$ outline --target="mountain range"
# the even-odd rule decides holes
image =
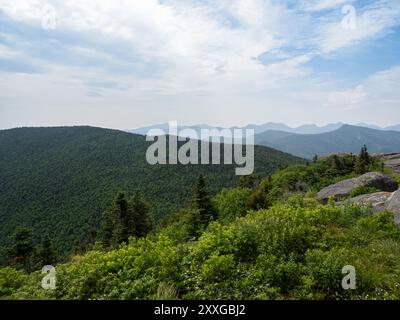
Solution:
[[[242,129],[254,129],[255,134],[254,139],[255,144],[266,146],[304,158],[311,159],[316,155],[323,156],[333,153],[340,153],[344,152],[353,153],[358,153],[361,147],[365,144],[371,153],[383,153],[400,152],[400,125],[383,128],[376,126],[361,123],[357,126],[340,123],[334,123],[321,127],[314,125],[304,125],[296,128],[292,128],[282,123],[267,123],[263,125],[248,125]],[[196,138],[201,136],[201,129],[211,129],[210,125],[197,125],[193,126],[182,126],[178,127],[178,136],[181,129],[190,129],[194,130],[191,137]],[[168,124],[162,124],[158,126],[152,126],[133,130],[133,132],[145,135],[151,129],[157,128],[163,130],[168,134]],[[221,127],[216,127],[218,131],[225,129]],[[235,129],[239,127],[232,127],[231,129]]]
[[[281,131],[300,134],[316,134],[334,131],[347,124],[341,122],[335,123],[331,123],[323,126],[319,126],[315,124],[306,124],[296,127],[291,127],[283,123],[268,122],[260,125],[252,124],[242,127],[229,127],[226,129],[233,129],[237,128],[248,129],[254,129],[254,133],[257,134],[262,133],[266,131]],[[146,135],[149,130],[154,129],[161,129],[168,132],[168,123],[162,123],[160,124],[138,128],[136,129],[126,130],[126,131],[142,135]],[[364,123],[360,123],[353,125],[356,126],[363,127],[372,129],[390,131],[400,131],[400,125],[394,125],[385,127],[381,127],[376,125]],[[179,131],[180,130],[189,128],[193,129],[199,133],[201,129],[209,129],[214,128],[220,130],[225,128],[221,127],[212,127],[207,124],[201,124],[197,125],[188,125],[178,126]]]
[[[366,145],[368,149],[371,153],[383,153],[400,152],[400,131],[395,131],[377,130],[359,126],[343,125],[338,129],[333,131],[317,134],[297,134],[280,131],[268,131],[255,135],[255,143],[261,145],[267,146],[302,157],[310,159],[315,155],[322,156],[328,155],[334,153],[358,153],[361,146]]]

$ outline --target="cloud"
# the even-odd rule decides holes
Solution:
[[[339,91],[331,92],[329,95],[328,106],[332,106],[336,108],[343,109],[349,109],[358,108],[363,101],[367,95],[363,86],[364,85],[357,85],[354,89],[350,89]]]
[[[339,6],[348,5],[354,2],[356,0],[301,0],[303,1],[299,1],[298,5],[302,10],[307,11],[313,12],[318,11],[331,9],[339,7]]]
[[[388,32],[394,27],[400,24],[400,2],[396,1],[376,1],[373,5],[348,7],[348,9],[343,12],[341,17],[337,18],[337,13],[333,14],[329,22],[322,24],[317,27],[318,34],[315,39],[322,54],[331,53],[343,48],[383,35]]]
[[[159,1],[97,0],[78,1],[40,0],[12,1],[0,0],[0,21],[2,25],[0,36],[0,101],[10,123],[17,123],[23,107],[29,109],[30,121],[35,123],[57,117],[57,109],[65,119],[82,117],[92,123],[116,127],[133,127],[128,122],[136,121],[138,125],[177,118],[202,122],[234,122],[252,121],[247,108],[252,108],[257,118],[290,117],[295,106],[306,116],[316,114],[315,110],[323,101],[331,106],[363,107],[366,99],[377,87],[360,81],[345,86],[339,81],[320,74],[311,64],[317,57],[330,58],[343,49],[374,39],[392,31],[399,23],[400,12],[398,0],[375,1],[373,5],[360,1],[325,0],[321,1],[302,1],[294,5],[290,2],[267,0],[192,0],[188,1],[170,0]],[[356,30],[343,30],[341,6],[353,3],[357,14]],[[56,11],[57,28],[53,30],[42,29],[43,7],[48,4],[53,5]],[[85,118],[81,116],[95,104],[105,120]],[[35,115],[34,109],[39,109],[43,117]],[[117,108],[122,116],[107,109]],[[387,80],[386,86],[395,85]]]

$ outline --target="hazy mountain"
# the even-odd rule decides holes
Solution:
[[[361,122],[362,123],[358,123],[354,126],[364,127],[372,129],[380,130],[384,130],[386,129],[379,126],[372,124],[365,123]]]
[[[400,131],[400,125],[394,125],[392,126],[386,127],[385,130]]]
[[[374,153],[389,152],[400,152],[400,132],[394,131],[387,131],[347,125],[345,125],[334,131],[318,134],[297,134],[275,131],[267,131],[255,136],[255,143],[271,147],[299,156],[311,159],[315,154],[320,155],[327,155],[332,153],[345,152],[349,152],[358,153],[362,145],[366,144],[370,152]]]
[[[315,134],[333,131],[339,128],[344,124],[342,123],[334,123],[324,126],[320,127],[314,124],[308,124],[300,126],[296,128],[294,128],[290,131],[287,132],[289,132],[301,134]]]
[[[276,123],[271,122],[259,125],[254,124],[250,124],[244,127],[231,127],[227,129],[231,129],[239,128],[246,129],[253,129],[256,134],[271,130],[276,131],[283,131],[293,133],[310,134],[326,132],[332,131],[337,129],[343,125],[342,123],[335,123],[320,127],[314,124],[308,124],[295,128],[290,127],[282,123]],[[131,130],[126,130],[129,132],[145,135],[152,129],[161,129],[168,133],[168,123],[163,123],[161,124],[144,127],[139,128]],[[197,136],[200,136],[201,129],[216,129],[221,130],[225,128],[219,127],[212,127],[206,124],[199,124],[201,125],[183,126],[178,126],[178,131],[189,128],[193,129],[197,132]]]
[[[23,128],[0,131],[0,248],[5,248],[17,225],[25,225],[33,228],[37,236],[49,232],[58,250],[64,254],[86,242],[93,240],[93,231],[98,229],[101,213],[111,205],[117,191],[125,191],[131,194],[136,191],[143,193],[150,205],[153,216],[158,221],[178,208],[185,206],[191,198],[194,184],[200,171],[205,174],[210,191],[216,192],[222,188],[236,184],[238,178],[232,165],[148,165],[145,156],[147,148],[150,144],[144,137],[120,131],[88,127],[61,127],[59,128]],[[305,162],[301,159],[266,147],[255,147],[255,173],[266,176],[282,165]]]

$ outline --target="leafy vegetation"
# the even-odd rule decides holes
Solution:
[[[350,194],[350,198],[356,197],[360,195],[368,194],[377,192],[381,191],[378,189],[373,187],[369,187],[362,185],[353,189]]]
[[[27,297],[37,299],[157,299],[167,297],[185,299],[389,299],[400,298],[399,284],[400,256],[400,229],[394,225],[392,214],[385,212],[374,216],[368,209],[352,206],[342,209],[327,205],[319,205],[312,199],[296,197],[287,204],[278,204],[266,210],[253,211],[227,224],[213,221],[197,241],[178,242],[167,228],[156,235],[144,238],[131,238],[129,244],[123,244],[117,249],[106,252],[96,248],[82,256],[76,256],[70,263],[57,266],[57,288],[53,291],[43,290],[40,286],[40,275],[37,271],[29,276],[10,267],[0,271],[0,291],[3,299],[23,299]],[[345,290],[341,287],[342,269],[344,265],[353,265],[357,272],[357,290]]]
[[[104,243],[96,243],[86,254],[76,255],[67,263],[57,265],[57,284],[55,290],[43,290],[40,285],[42,275],[37,271],[28,274],[21,268],[0,268],[0,299],[400,299],[400,228],[395,225],[392,213],[387,211],[373,215],[370,208],[350,204],[337,208],[334,203],[321,204],[312,196],[314,191],[326,184],[354,175],[359,158],[354,156],[337,157],[332,156],[310,164],[289,166],[260,181],[255,177],[241,178],[237,187],[223,190],[214,196],[210,196],[207,185],[209,180],[200,175],[197,180],[190,205],[183,207],[165,223],[163,227],[146,236],[135,234],[135,228],[131,228],[129,240],[104,248]],[[356,290],[346,290],[342,289],[342,268],[348,265],[354,266],[356,271]],[[138,198],[126,200],[125,195],[119,194],[116,199],[116,205],[110,212],[125,212]],[[379,160],[371,158],[367,168],[375,168],[380,166]]]

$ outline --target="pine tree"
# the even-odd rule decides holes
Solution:
[[[151,229],[151,221],[149,213],[149,207],[144,198],[136,194],[127,202],[125,193],[119,192],[116,198],[114,208],[104,213],[102,228],[102,240],[103,248],[107,249],[111,247],[115,244],[119,244],[123,242],[128,242],[130,236],[143,237],[147,236]]]
[[[370,161],[370,156],[367,149],[366,145],[364,145],[361,149],[358,157],[356,163],[355,168],[355,172],[359,174],[363,174],[366,173],[366,172],[371,160]]]
[[[199,174],[197,183],[196,185],[194,199],[195,207],[198,211],[198,217],[195,222],[199,224],[197,231],[204,229],[211,221],[216,219],[216,212],[213,207],[210,197],[207,191],[204,176],[201,174]]]
[[[33,245],[33,239],[32,232],[30,229],[23,227],[17,227],[14,238],[14,246],[13,250],[14,254],[14,260],[17,261],[22,260],[24,267],[25,271],[29,273],[31,270],[30,262],[30,258],[32,254],[34,246]]]
[[[130,217],[130,233],[138,237],[146,237],[149,232],[150,232],[151,228],[151,223],[149,213],[149,207],[145,200],[136,193],[132,198],[129,205]]]

